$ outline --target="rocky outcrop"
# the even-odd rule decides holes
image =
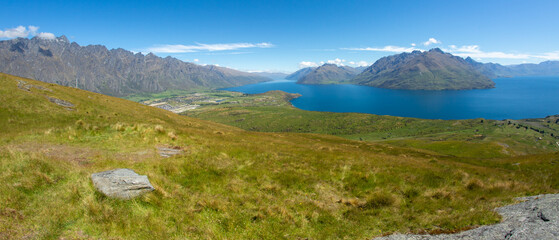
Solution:
[[[58,105],[63,107],[67,110],[74,110],[75,105],[68,101],[67,101],[46,95],[45,95],[43,91],[42,93],[38,93],[44,96],[51,102]],[[18,88],[25,91],[30,92],[32,88],[38,89],[39,90],[48,92],[52,92],[52,90],[48,88],[41,86],[37,85],[29,84],[25,81],[21,80],[18,80]]]
[[[112,198],[127,199],[134,198],[154,190],[146,175],[139,175],[132,170],[128,169],[115,169],[107,171],[92,174],[91,179],[96,189],[105,195]]]
[[[52,40],[35,37],[31,39],[22,38],[0,41],[0,72],[66,86],[71,86],[86,90],[113,96],[124,96],[135,93],[153,93],[173,89],[186,90],[194,88],[220,88],[237,86],[271,80],[271,79],[253,74],[210,65],[204,66],[186,62],[170,57],[162,58],[150,53],[146,55],[139,53],[134,53],[120,48],[108,50],[105,46],[99,45],[81,46],[74,42],[70,42],[64,35]]]
[[[522,198],[518,199],[526,201],[524,202],[499,208],[496,211],[501,214],[503,218],[503,222],[493,225],[485,226],[455,234],[427,235],[411,235],[397,234],[375,239],[380,240],[419,240],[466,239],[476,240],[481,239],[524,239],[528,240],[535,239],[559,239],[559,194],[548,194]]]
[[[67,101],[52,97],[47,97],[47,99],[51,102],[63,107],[68,108],[73,108],[74,106],[75,105]]]
[[[160,156],[166,158],[181,154],[184,151],[179,147],[157,147],[157,150]]]

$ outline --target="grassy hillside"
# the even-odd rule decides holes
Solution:
[[[178,115],[129,101],[71,88],[0,74],[0,190],[0,238],[63,239],[101,238],[106,239],[220,239],[369,238],[392,232],[446,232],[497,222],[499,218],[491,209],[509,203],[517,196],[556,192],[559,186],[558,154],[554,152],[532,155],[485,158],[461,157],[424,150],[379,143],[350,140],[329,135],[289,133],[260,133]],[[148,176],[156,191],[131,201],[109,199],[96,192],[89,178],[91,173],[114,168],[129,168]],[[169,158],[161,158],[157,153],[157,146],[170,146],[183,149],[184,154]]]
[[[433,120],[354,113],[340,113],[305,111],[292,107],[288,100],[292,99],[295,95],[278,91],[272,91],[264,94],[252,95],[242,95],[231,93],[229,99],[218,104],[205,105],[194,111],[188,111],[183,114],[190,116],[222,123],[253,131],[270,132],[288,132],[317,133],[333,135],[355,140],[375,141],[393,145],[425,149],[455,156],[484,156],[493,157],[551,152],[559,150],[559,145],[555,142],[559,141],[559,116],[552,116],[545,119],[515,120],[508,120],[500,121],[481,119],[459,120]]]

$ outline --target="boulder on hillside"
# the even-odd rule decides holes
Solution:
[[[112,198],[127,199],[134,198],[154,190],[154,187],[150,183],[146,175],[139,175],[132,170],[128,169],[114,169],[112,170],[91,174],[91,179],[96,189],[105,195]]]
[[[494,239],[559,239],[559,194],[547,194],[528,197],[518,198],[516,199],[525,201],[517,204],[497,208],[497,212],[501,214],[503,218],[502,222],[497,224],[489,225],[454,234],[426,235],[396,234],[375,239],[380,240],[439,240]]]

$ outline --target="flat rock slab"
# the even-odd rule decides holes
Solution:
[[[22,80],[18,80],[18,88],[29,92],[31,88],[34,88],[45,91],[52,92],[52,90],[48,88],[41,86],[29,84],[26,82]]]
[[[180,154],[183,152],[181,149],[172,148],[164,147],[157,147],[158,152],[160,156],[165,157],[169,157]]]
[[[49,101],[58,105],[61,106],[68,108],[73,108],[74,106],[75,105],[67,101],[52,97],[48,97],[47,95],[47,97]]]
[[[497,224],[485,226],[454,234],[428,235],[412,235],[398,234],[377,238],[379,240],[402,240],[406,239],[415,240],[464,239],[511,239],[559,239],[559,194],[549,194],[520,198],[517,199],[526,201],[524,202],[495,209],[503,216],[503,221]]]
[[[139,175],[132,170],[128,169],[115,169],[107,171],[92,174],[91,179],[96,189],[105,195],[112,198],[127,199],[134,198],[154,190],[154,187],[150,183],[146,175]]]

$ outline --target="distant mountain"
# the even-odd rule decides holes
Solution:
[[[378,60],[371,66],[351,80],[352,83],[382,88],[419,90],[445,90],[476,89],[493,88],[496,84],[486,76],[478,71],[474,66],[462,58],[444,52],[437,48],[425,52],[415,51],[408,53],[403,53],[382,58]]]
[[[358,67],[356,68],[348,66],[338,66],[338,67],[346,70],[355,74],[356,75],[360,73],[365,69],[368,67]]]
[[[292,80],[298,80],[305,76],[309,73],[313,71],[317,67],[306,67],[308,68],[303,68],[285,77],[285,79]]]
[[[81,46],[74,42],[69,42],[65,35],[52,40],[43,39],[36,37],[30,39],[22,38],[0,41],[0,72],[11,74],[66,86],[77,86],[82,89],[114,96],[124,96],[134,93],[153,93],[173,89],[185,90],[195,88],[217,88],[237,86],[271,80],[271,79],[253,74],[215,66],[203,66],[178,60],[171,57],[161,58],[151,53],[146,55],[139,53],[135,54],[120,48],[108,50],[105,46],[99,45]]]
[[[489,78],[494,79],[494,78],[503,77],[510,77],[512,72],[510,71],[512,70],[507,67],[499,64],[493,63],[481,63],[476,61],[469,57],[468,56],[465,60],[465,61],[472,65],[475,69]]]
[[[511,75],[514,76],[559,76],[559,61],[546,61],[538,64],[526,64],[512,65],[506,66],[512,71]]]
[[[479,71],[487,76],[491,78],[506,77],[531,76],[559,76],[559,61],[547,61],[536,64],[531,63],[527,64],[509,65],[504,66],[499,64],[493,63],[481,63],[476,61],[469,57],[464,59],[473,66]]]
[[[252,72],[252,73],[260,76],[269,78],[274,79],[285,79],[286,76],[288,76],[288,74],[279,72]]]
[[[357,70],[353,68],[345,66],[338,66],[334,64],[325,64],[310,72],[298,80],[297,83],[304,84],[332,84],[344,82],[350,80],[358,74]]]
[[[362,72],[370,66],[362,66],[360,67],[355,67],[354,69],[360,73]]]

